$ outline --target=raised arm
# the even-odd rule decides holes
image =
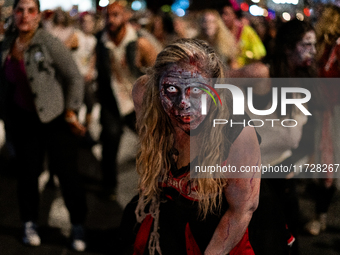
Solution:
[[[222,217],[204,254],[207,255],[211,255],[228,254],[238,243],[242,238],[248,226],[253,213],[257,208],[259,199],[260,179],[261,173],[246,173],[242,176],[246,178],[232,178],[228,179],[228,183],[224,190],[224,194],[228,202],[229,206],[227,211]],[[236,166],[238,170],[243,171],[241,167],[250,166],[260,166],[261,162],[261,157],[259,145],[254,128],[246,126],[231,147],[227,161],[227,165]]]

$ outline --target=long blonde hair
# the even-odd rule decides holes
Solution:
[[[216,10],[206,9],[201,12],[200,15],[199,22],[200,26],[200,30],[199,34],[196,38],[203,40],[208,41],[215,50],[226,64],[231,61],[235,59],[239,51],[239,49],[233,35],[225,25],[220,15]],[[204,32],[201,24],[206,14],[210,14],[214,16],[217,27],[217,30],[212,41],[210,40]]]
[[[148,74],[149,78],[147,83],[140,116],[138,114],[137,124],[141,147],[137,156],[137,171],[140,175],[139,184],[140,191],[146,204],[161,192],[157,184],[161,178],[164,182],[170,167],[170,152],[174,144],[174,131],[170,119],[163,109],[160,99],[159,83],[162,73],[174,63],[195,63],[199,69],[205,73],[207,77],[216,78],[223,78],[225,74],[225,69],[223,64],[212,48],[206,42],[195,39],[180,39],[166,47],[158,56],[155,65],[150,69]],[[195,180],[199,197],[199,210],[204,219],[208,212],[214,213],[216,208],[220,208],[223,195],[223,188],[226,183],[226,179],[215,179],[210,176],[203,178],[199,178]],[[202,144],[208,144],[202,147],[198,158],[203,162],[197,162],[203,165],[205,161],[224,162],[229,151],[230,145],[226,140],[222,131],[222,127],[213,128],[212,132],[204,132],[200,135]],[[223,117],[221,112],[216,107],[212,109],[207,116],[205,121],[200,125],[205,125],[209,129],[213,119],[216,118],[229,118],[229,111],[224,107]],[[222,100],[227,101],[224,96],[220,95]]]

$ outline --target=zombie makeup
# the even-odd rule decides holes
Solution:
[[[202,122],[205,119],[206,115],[202,115],[202,104],[201,102],[202,94],[206,93],[201,89],[203,88],[209,90],[206,85],[209,85],[208,79],[203,76],[196,66],[186,65],[181,65],[174,64],[164,73],[160,80],[159,86],[161,103],[165,111],[171,119],[174,125],[179,127],[186,132],[196,129]],[[210,100],[207,96],[207,101],[208,109],[209,111]]]
[[[33,31],[39,26],[40,18],[40,13],[37,5],[35,1],[33,0],[20,0],[20,1],[14,10],[14,16],[15,24],[18,30],[22,32],[28,32]]]
[[[315,57],[316,51],[315,44],[316,46],[316,36],[314,31],[309,31],[303,36],[302,40],[297,43],[296,48],[293,54],[294,61],[296,66],[310,66],[313,62]]]

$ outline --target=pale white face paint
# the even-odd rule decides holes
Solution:
[[[292,56],[294,58],[294,62],[296,66],[310,66],[313,62],[315,60],[316,50],[315,46],[316,44],[316,36],[314,31],[308,31],[303,37],[301,41],[298,42]]]
[[[191,130],[196,129],[202,122],[205,119],[206,115],[202,115],[202,106],[201,97],[205,92],[199,88],[209,89],[205,86],[209,84],[208,79],[203,76],[196,66],[186,64],[185,66],[174,64],[166,71],[160,80],[159,86],[161,103],[165,111],[171,119],[174,126],[178,126],[187,133]],[[208,111],[211,102],[208,95],[207,99]]]

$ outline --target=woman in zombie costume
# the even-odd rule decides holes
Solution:
[[[232,129],[223,124],[211,129],[213,119],[233,119],[237,121],[249,117],[245,116],[233,117],[230,94],[223,93],[219,94],[223,107],[223,111],[212,103],[211,99],[207,96],[207,116],[201,113],[201,98],[206,92],[213,93],[212,84],[208,78],[224,78],[224,67],[210,46],[202,40],[182,39],[168,46],[159,54],[155,65],[150,72],[136,83],[133,92],[141,147],[137,160],[137,170],[140,176],[139,185],[140,194],[133,199],[125,209],[120,232],[122,240],[133,243],[134,254],[254,254],[248,233],[248,225],[254,211],[258,205],[260,181],[260,172],[244,176],[249,178],[231,178],[227,175],[214,176],[209,173],[199,173],[199,178],[193,178],[189,171],[197,166],[205,166],[214,164],[235,166],[238,170],[241,166],[257,166],[261,164],[258,139],[254,128],[235,125]]]
[[[273,128],[269,126],[265,126],[258,129],[262,139],[261,148],[262,161],[263,165],[268,165],[281,167],[293,165],[300,159],[312,152],[307,150],[313,147],[313,127],[311,119],[307,123],[307,117],[296,106],[291,106],[287,108],[287,115],[281,116],[281,106],[269,116],[251,116],[251,118],[268,119],[293,119],[297,122],[296,126],[288,128],[276,124]],[[278,30],[275,42],[274,53],[272,61],[270,64],[270,74],[272,78],[300,78],[315,77],[315,70],[313,67],[315,64],[315,33],[312,26],[308,22],[295,19],[283,24]],[[298,246],[300,217],[298,198],[296,188],[296,180],[291,173],[269,173],[262,177],[268,184],[280,205],[281,210],[284,214],[287,225],[294,238],[290,238],[291,250],[291,254],[299,254]],[[272,83],[267,83],[267,86],[263,86],[259,89],[254,86],[254,108],[259,110],[268,109],[272,106],[272,87],[278,87],[278,92],[282,86],[301,87],[301,82],[294,85],[295,80],[292,79],[287,82],[282,83],[280,79],[272,79]],[[293,93],[288,97],[298,98],[299,94]],[[305,88],[311,90],[311,86]]]
[[[318,178],[315,195],[315,212],[314,219],[306,224],[306,230],[313,235],[317,235],[322,231],[326,230],[327,224],[327,214],[333,197],[336,190],[336,174],[329,166],[340,163],[340,142],[339,138],[340,110],[340,91],[338,82],[331,83],[327,80],[320,85],[321,90],[324,94],[324,104],[322,108],[315,111],[316,128],[315,137],[315,163],[328,166],[328,171],[318,176]],[[323,78],[340,78],[340,8],[334,5],[326,5],[318,22],[316,25],[317,53],[318,75]]]
[[[138,124],[141,143],[141,151],[137,160],[141,192],[136,211],[137,219],[141,224],[135,242],[135,253],[143,254],[147,243],[145,232],[151,232],[149,239],[149,253],[156,251],[163,254],[204,253],[208,254],[229,253],[239,243],[236,249],[247,250],[251,255],[252,249],[248,240],[247,228],[253,212],[257,208],[260,181],[258,173],[253,179],[241,179],[207,178],[191,179],[189,171],[191,165],[205,165],[209,158],[221,164],[227,160],[228,164],[240,166],[238,151],[242,150],[244,154],[242,165],[260,165],[259,148],[255,130],[249,127],[236,131],[225,138],[226,131],[221,127],[210,132],[211,121],[224,113],[211,106],[209,116],[201,114],[201,96],[203,92],[199,87],[210,88],[208,78],[221,78],[224,74],[223,66],[211,48],[201,41],[189,40],[182,40],[166,48],[159,56],[147,83],[142,87],[135,86],[135,90],[144,92],[135,94],[137,105],[141,94],[144,94],[144,103],[138,112]],[[213,144],[210,138],[217,142]],[[150,207],[145,208],[150,201]]]
[[[306,21],[300,21],[296,19],[283,24],[278,30],[275,42],[274,54],[272,63],[270,65],[270,72],[271,77],[280,78],[303,78],[316,77],[315,67],[316,43],[316,38],[314,29],[310,23]]]

